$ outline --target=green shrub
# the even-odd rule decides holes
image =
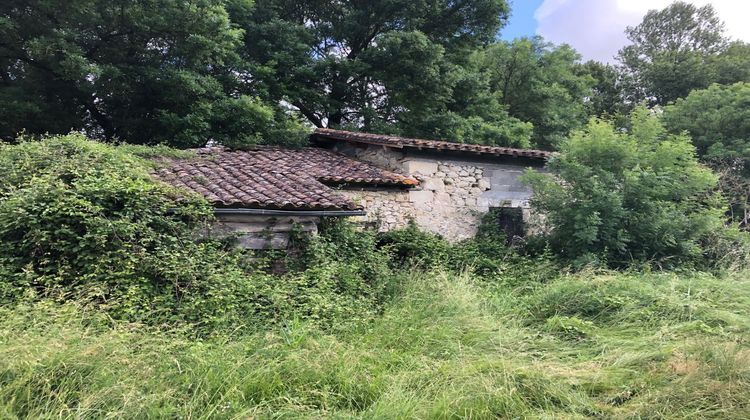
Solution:
[[[248,257],[224,243],[200,239],[197,229],[211,222],[211,208],[202,198],[190,196],[154,181],[147,172],[151,164],[131,154],[154,157],[154,150],[116,147],[93,142],[77,134],[0,146],[0,305],[14,305],[23,300],[77,301],[107,312],[110,317],[152,324],[189,325],[202,334],[228,329],[256,329],[270,323],[283,323],[295,318],[306,319],[323,328],[359,322],[373,317],[399,277],[391,274],[386,253],[376,250],[374,233],[356,231],[346,223],[325,222],[320,236],[306,241],[294,269],[282,276],[274,276],[247,263]],[[162,148],[157,153],[173,153]]]
[[[497,221],[498,214],[491,211],[483,215],[475,237],[460,242],[451,246],[449,266],[460,271],[469,268],[479,275],[486,276],[502,272],[509,266],[509,262],[517,260],[516,250],[507,244],[507,237]]]
[[[562,146],[560,154],[549,163],[550,174],[529,171],[524,178],[534,189],[532,204],[540,213],[546,214],[549,227],[548,238],[556,253],[580,265],[627,265],[634,261],[649,261],[661,266],[675,266],[686,263],[704,263],[702,243],[712,233],[722,229],[723,223],[721,199],[715,192],[717,177],[707,168],[698,164],[693,147],[688,136],[667,134],[658,117],[639,107],[631,116],[631,127],[627,133],[619,132],[608,122],[593,119],[585,130],[574,133]]]
[[[3,301],[31,291],[41,297],[64,298],[67,294],[84,295],[112,305],[112,298],[127,306],[151,306],[150,300],[168,289],[177,293],[191,274],[169,266],[164,257],[180,248],[201,248],[191,240],[190,232],[210,219],[210,210],[206,203],[191,196],[177,203],[174,191],[151,180],[143,164],[136,158],[113,147],[90,141],[79,135],[69,135],[36,142],[24,141],[17,145],[0,145],[0,264],[3,268]]]
[[[428,270],[445,269],[458,273],[468,270],[485,279],[506,284],[522,285],[527,282],[537,283],[551,279],[558,275],[560,268],[549,252],[543,250],[531,257],[521,255],[516,247],[507,244],[505,233],[497,228],[497,224],[492,222],[493,214],[486,214],[475,237],[455,243],[450,243],[438,235],[423,231],[412,221],[404,228],[381,233],[377,237],[377,246],[388,253],[396,267],[410,266]]]
[[[438,235],[421,230],[416,224],[414,220],[410,220],[405,228],[389,231],[378,235],[377,245],[381,248],[386,249],[390,254],[394,261],[402,265],[412,265],[422,267],[431,267],[444,265],[450,257],[451,253],[451,247],[449,243]]]

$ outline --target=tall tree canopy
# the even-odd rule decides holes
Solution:
[[[482,55],[482,67],[489,74],[490,88],[501,103],[506,106],[510,115],[524,121],[532,122],[534,129],[533,140],[537,147],[552,148],[572,130],[584,125],[589,116],[583,100],[590,96],[594,80],[579,63],[580,55],[573,49],[567,45],[556,46],[546,42],[540,37],[517,39],[511,42],[499,42],[489,46]]]
[[[618,53],[631,104],[646,100],[653,104],[663,105],[688,95],[691,90],[705,88],[714,82],[727,83],[746,81],[750,70],[750,57],[747,53],[748,46],[740,42],[730,43],[724,32],[724,25],[711,5],[699,7],[678,0],[661,11],[650,10],[638,26],[627,28],[626,33],[632,44],[625,47]]]
[[[593,80],[593,85],[588,97],[584,101],[588,110],[589,115],[601,117],[604,116],[621,116],[626,113],[626,107],[623,101],[623,91],[617,68],[612,65],[590,60],[583,64],[581,70],[583,73],[589,75]]]
[[[676,133],[686,131],[690,134],[700,156],[708,161],[715,160],[728,160],[741,159],[746,165],[750,167],[750,84],[742,82],[726,86],[715,84],[707,89],[692,91],[686,98],[677,100],[675,104],[665,108],[664,117],[665,123],[669,129]]]
[[[355,127],[370,131],[399,131],[405,134],[439,136],[452,136],[456,139],[500,143],[527,143],[529,126],[507,116],[502,106],[496,106],[486,94],[486,80],[464,68],[473,50],[492,41],[507,17],[509,9],[505,0],[475,0],[467,1],[435,0],[315,1],[259,0],[250,14],[233,13],[234,20],[246,30],[243,56],[255,65],[252,70],[253,80],[274,98],[288,102],[316,126]]]
[[[280,112],[264,104],[256,97],[251,85],[243,83],[244,67],[238,50],[243,41],[243,30],[232,25],[222,0],[145,0],[136,2],[124,0],[8,0],[0,3],[0,114],[0,137],[12,137],[22,130],[34,133],[63,133],[72,130],[85,130],[90,136],[108,139],[118,138],[135,143],[165,142],[182,147],[201,145],[210,139],[229,144],[241,144],[293,135],[300,130]],[[233,10],[250,10],[249,0],[233,0]]]
[[[692,91],[686,98],[677,100],[674,105],[665,107],[664,118],[666,126],[675,133],[687,132],[691,137],[700,157],[721,175],[720,186],[723,193],[729,201],[732,219],[745,229],[750,229],[750,84],[742,82],[730,85],[712,85],[708,89]]]

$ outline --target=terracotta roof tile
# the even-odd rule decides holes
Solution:
[[[356,143],[363,143],[381,145],[394,148],[411,148],[455,151],[498,156],[514,156],[538,159],[548,159],[552,154],[552,152],[532,149],[522,149],[461,143],[445,141],[417,139],[385,135],[337,130],[325,128],[317,128],[313,134],[317,137],[338,140]]]
[[[153,173],[156,178],[170,184],[202,195],[217,207],[231,207],[306,210],[353,210],[362,208],[323,183],[353,183],[375,185],[394,185],[409,186],[419,184],[415,179],[392,172],[319,148],[287,149],[271,147],[260,147],[254,150],[231,151],[216,147],[197,150],[197,157],[182,159],[163,159],[165,165]]]

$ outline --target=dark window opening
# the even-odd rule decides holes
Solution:
[[[525,236],[525,226],[523,218],[523,209],[518,207],[499,207],[490,209],[490,219],[496,228],[505,233],[506,241],[510,243],[517,239]]]

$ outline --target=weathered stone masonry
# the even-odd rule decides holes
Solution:
[[[518,178],[529,164],[514,158],[503,159],[478,157],[469,161],[463,156],[442,152],[405,151],[376,145],[355,146],[347,144],[337,144],[335,150],[364,161],[417,178],[421,182],[419,187],[408,191],[396,189],[377,189],[345,190],[341,192],[365,207],[367,214],[360,221],[378,226],[381,232],[405,226],[411,217],[422,228],[439,234],[450,240],[461,240],[475,236],[482,215],[492,207],[513,207],[523,209],[525,217],[528,218],[528,200],[531,194],[530,189],[521,184]]]

